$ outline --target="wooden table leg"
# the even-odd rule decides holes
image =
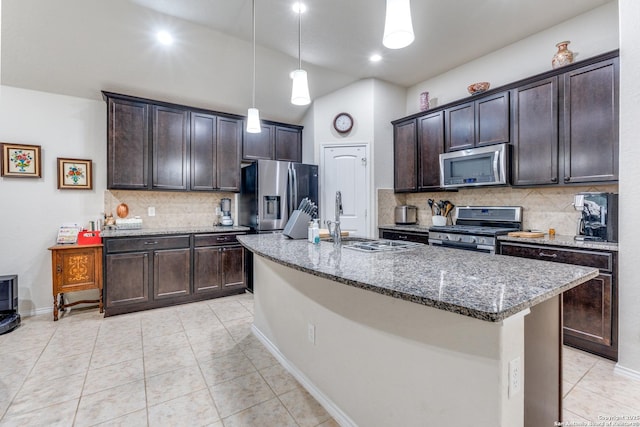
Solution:
[[[54,306],[53,309],[53,313],[54,321],[57,321],[58,319],[58,303],[57,296],[58,295],[54,294],[53,299]]]

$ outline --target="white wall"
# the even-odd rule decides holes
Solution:
[[[374,80],[374,132],[375,136],[374,153],[374,162],[375,174],[373,183],[375,188],[393,188],[393,127],[390,122],[400,117],[397,112],[402,111],[406,97],[406,89],[401,87],[378,80]]]
[[[393,128],[390,123],[393,119],[403,116],[406,93],[404,88],[375,79],[364,79],[323,97],[314,100],[313,107],[304,119],[305,129],[305,151],[312,144],[314,152],[314,163],[320,163],[320,147],[324,144],[341,144],[368,143],[370,148],[371,186],[369,212],[377,212],[376,187],[393,187],[393,159],[392,155],[393,139]],[[333,127],[334,117],[341,112],[347,112],[355,119],[352,131],[345,135],[338,134]],[[372,220],[369,235],[377,235],[376,221]]]
[[[58,228],[62,223],[73,222],[83,224],[98,217],[103,208],[103,195],[106,184],[106,106],[104,102],[38,92],[0,85],[0,142],[40,145],[42,152],[42,179],[0,177],[0,274],[19,274],[19,311],[24,315],[52,310],[51,257],[47,248],[55,244]],[[93,190],[57,190],[57,157],[93,159]]]
[[[620,214],[619,303],[619,367],[632,370],[640,376],[640,294],[638,258],[640,251],[640,231],[637,225],[640,206],[637,184],[640,180],[640,169],[637,165],[640,161],[640,147],[637,141],[637,123],[640,116],[640,106],[637,101],[640,97],[640,82],[637,77],[640,66],[640,29],[637,24],[640,16],[640,3],[636,0],[620,0],[620,105],[620,201]]]
[[[555,44],[564,40],[571,40],[569,47],[576,55],[575,60],[579,61],[618,48],[618,13],[617,2],[610,2],[600,7],[536,34],[428,80],[411,87],[407,90],[406,114],[410,115],[419,111],[419,94],[424,91],[430,91],[431,107],[448,103],[469,96],[466,89],[469,84],[480,81],[490,81],[492,89],[536,74],[551,70],[551,60],[556,51]]]

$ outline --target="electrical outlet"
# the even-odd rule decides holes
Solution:
[[[314,325],[310,323],[308,325],[308,341],[313,344],[315,345],[315,325]]]
[[[151,217],[155,216],[155,207],[148,207],[148,216]]]
[[[519,356],[509,362],[509,374],[508,397],[510,398],[514,396],[520,392],[522,384],[522,373],[521,360]]]

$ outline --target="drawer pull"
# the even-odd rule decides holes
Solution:
[[[156,245],[160,242],[156,241],[152,241],[154,242],[144,242],[145,245]]]
[[[397,235],[398,239],[405,240],[409,237],[405,235],[398,235],[398,237]]]
[[[224,241],[228,238],[225,237],[217,237],[217,241]]]
[[[543,257],[556,258],[557,256],[557,254],[550,254],[542,252],[541,253],[540,251],[539,256]]]

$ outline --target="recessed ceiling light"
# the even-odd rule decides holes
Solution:
[[[173,36],[168,32],[164,30],[163,30],[156,32],[156,37],[158,41],[164,45],[172,45],[174,41]]]
[[[295,2],[292,6],[293,11],[296,13],[305,13],[307,9],[306,5],[301,2]]]
[[[369,58],[370,62],[378,62],[382,60],[382,56],[379,54],[372,54]]]

